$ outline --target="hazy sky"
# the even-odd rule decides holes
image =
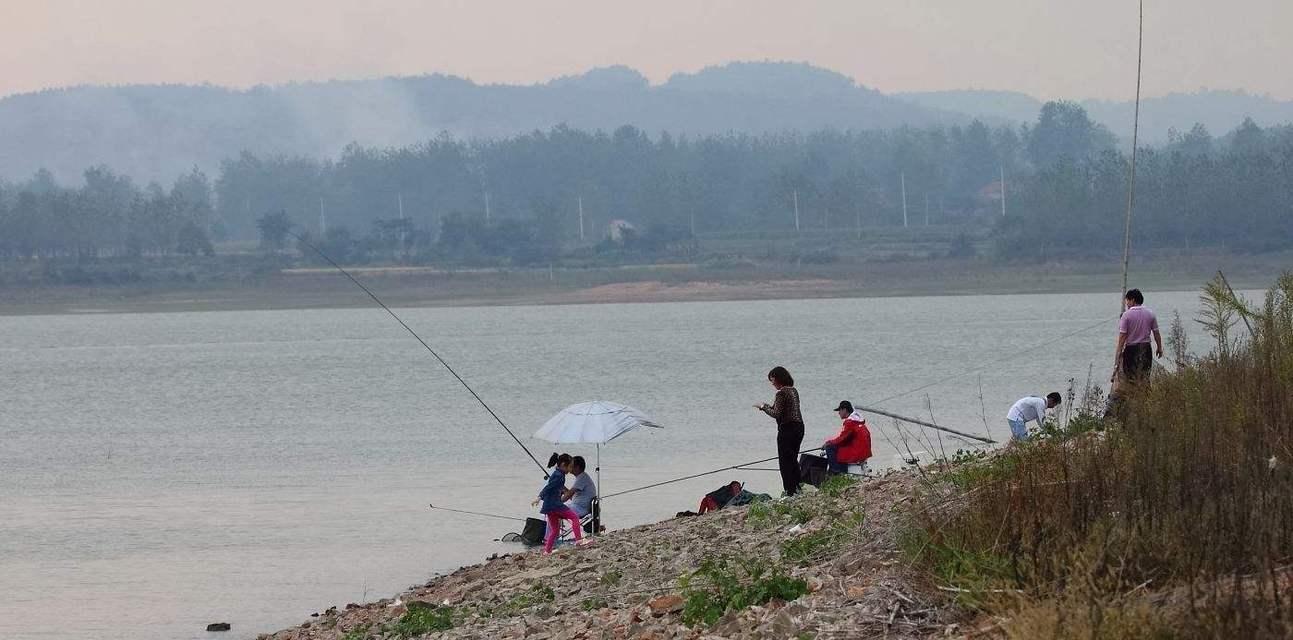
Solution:
[[[0,95],[82,83],[209,83],[242,87],[262,83],[446,72],[485,82],[530,83],[615,63],[633,66],[658,84],[674,73],[735,60],[794,60],[831,68],[885,92],[959,88],[1013,89],[1044,97],[1129,99],[1134,89],[1135,0],[654,0],[622,1],[205,0],[0,0]],[[1145,95],[1210,88],[1239,88],[1293,100],[1293,0],[1146,0]]]

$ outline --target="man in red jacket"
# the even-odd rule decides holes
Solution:
[[[855,410],[849,401],[841,401],[836,410],[843,423],[840,433],[834,438],[825,442],[823,446],[828,462],[830,471],[838,473],[846,473],[850,464],[863,464],[872,456],[871,437],[863,415]]]

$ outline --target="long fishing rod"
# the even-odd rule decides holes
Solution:
[[[608,498],[623,495],[657,487],[731,470],[742,470],[742,467],[778,460],[780,456],[775,456],[768,458],[762,459],[724,467],[713,470],[655,483],[635,488],[600,496],[599,500],[604,500]],[[821,446],[800,451],[799,454],[808,453],[821,450]]]
[[[1132,145],[1128,183],[1128,196],[1125,220],[1123,256],[1122,265],[1122,285],[1119,302],[1120,316],[1122,309],[1122,297],[1128,289],[1128,275],[1131,246],[1131,224],[1135,198],[1139,116],[1141,89],[1143,49],[1144,1],[1140,0],[1139,5],[1139,12],[1135,102]]]
[[[429,508],[436,510],[444,511],[491,518],[515,521],[526,522],[526,518],[513,517],[487,513],[443,507],[437,506],[433,504],[428,504]]]
[[[860,411],[872,413],[915,424],[920,426],[953,434],[957,436],[974,440],[987,444],[993,444],[997,442],[991,439],[966,433],[924,421],[869,407],[858,405],[855,407]]]
[[[547,478],[547,469],[517,437],[498,415],[477,393],[432,347],[367,287],[320,249],[298,234],[287,231],[302,244],[310,248],[362,290],[378,305],[393,318],[411,335],[458,381],[525,452]]]

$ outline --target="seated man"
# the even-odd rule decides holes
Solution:
[[[872,455],[871,437],[863,415],[855,410],[849,401],[841,401],[835,410],[843,421],[841,432],[836,437],[825,442],[823,447],[828,463],[829,471],[836,473],[847,473],[848,466],[854,464],[864,464]]]
[[[592,512],[592,503],[597,496],[597,492],[594,482],[586,471],[586,460],[581,456],[574,456],[571,466],[571,473],[575,479],[571,487],[563,491],[562,500],[568,501],[568,505],[581,519]]]

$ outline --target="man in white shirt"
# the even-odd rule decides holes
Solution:
[[[1039,427],[1044,423],[1046,410],[1059,406],[1062,401],[1062,396],[1057,392],[1051,392],[1044,398],[1033,396],[1023,397],[1012,406],[1007,415],[1007,419],[1012,435],[1012,440],[1023,441],[1028,439],[1027,422],[1035,421]]]
[[[586,462],[582,456],[574,456],[571,468],[571,474],[575,476],[575,480],[571,488],[565,490],[562,497],[567,501],[570,507],[581,518],[589,514],[592,510],[592,502],[597,496],[597,490],[591,478],[586,472]]]

